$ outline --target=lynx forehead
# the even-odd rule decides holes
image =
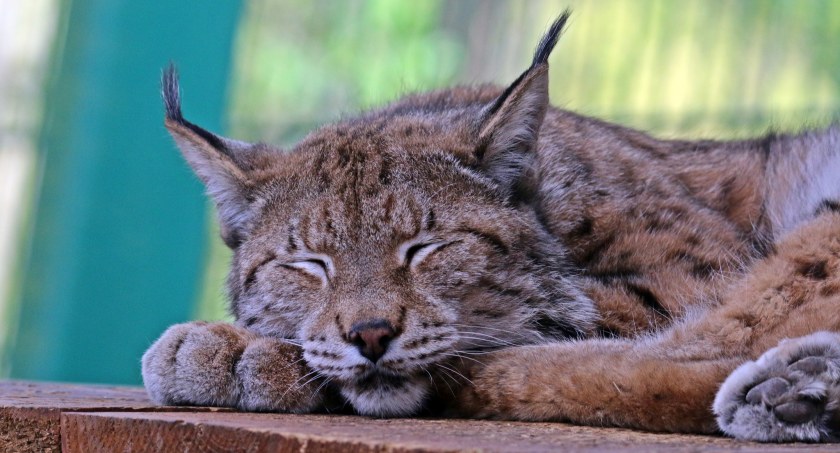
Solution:
[[[840,133],[837,128],[734,142],[659,140],[625,128],[548,106],[548,58],[569,15],[565,13],[554,22],[537,47],[530,67],[508,87],[461,87],[410,96],[355,118],[319,128],[289,151],[222,138],[183,118],[175,69],[164,73],[165,124],[217,206],[223,239],[235,251],[228,284],[236,325],[191,323],[173,326],[143,356],[143,380],[155,401],[301,412],[348,406],[361,415],[402,416],[425,412],[529,420],[559,420],[676,432],[724,432],[738,437],[769,441],[840,439],[840,224]]]

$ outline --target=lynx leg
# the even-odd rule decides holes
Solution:
[[[745,363],[730,375],[720,389],[715,400],[714,409],[721,429],[728,434],[738,438],[771,442],[789,441],[834,442],[840,441],[840,333],[819,332],[803,337],[783,341],[776,347],[768,351],[757,360]]]
[[[657,345],[617,340],[591,340],[587,341],[512,348],[480,357],[484,364],[471,372],[471,386],[465,386],[459,402],[461,410],[474,417],[539,421],[562,421],[599,426],[616,426],[663,432],[712,433],[718,430],[710,408],[714,393],[720,383],[742,360],[727,358],[720,352],[702,355],[677,357],[670,352],[671,347],[661,342]]]

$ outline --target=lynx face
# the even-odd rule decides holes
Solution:
[[[587,334],[596,318],[590,301],[579,292],[563,260],[564,250],[542,227],[530,205],[531,164],[537,133],[547,106],[547,57],[566,18],[562,17],[543,41],[531,68],[505,91],[491,87],[457,89],[408,98],[354,120],[328,126],[311,134],[290,152],[220,138],[183,119],[174,70],[164,76],[167,124],[185,156],[217,203],[224,238],[235,254],[228,283],[236,322],[261,335],[290,339],[302,345],[306,364],[337,387],[360,413],[375,415],[408,415],[420,409],[428,393],[432,374],[449,361],[476,351]]]

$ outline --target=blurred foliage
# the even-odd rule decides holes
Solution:
[[[798,127],[805,123],[822,122],[837,110],[840,86],[840,54],[831,43],[840,35],[840,1],[657,0],[541,1],[517,2],[469,0],[402,2],[384,0],[347,2],[290,0],[282,1],[250,1],[238,43],[231,116],[234,129],[248,137],[289,144],[320,123],[396,98],[401,93],[463,83],[490,81],[507,84],[527,66],[533,47],[549,22],[568,5],[574,12],[571,23],[552,59],[552,98],[556,104],[598,116],[621,120],[641,128],[667,134],[742,135],[762,130],[769,126]]]
[[[240,28],[231,96],[231,125],[236,137],[289,145],[318,125],[394,99],[403,93],[463,83],[486,82],[509,83],[529,64],[533,47],[551,20],[568,5],[575,11],[567,31],[551,58],[551,97],[556,105],[667,136],[728,138],[760,133],[770,128],[788,130],[824,124],[840,111],[840,54],[834,44],[840,36],[840,1],[822,0],[805,2],[793,0],[690,0],[508,1],[464,0],[405,2],[384,0],[336,2],[329,0],[251,0]],[[229,255],[213,233],[212,257],[206,280],[207,291],[197,315],[207,318],[223,318],[221,286]]]
[[[438,19],[444,12],[440,1],[400,2],[385,0],[338,2],[327,0],[291,0],[282,2],[268,1],[251,2],[239,37],[232,104],[232,117],[236,129],[245,135],[282,141],[297,138],[326,119],[338,116],[339,112],[379,104],[392,98],[406,87],[414,88],[444,85],[456,76],[464,48],[449,32],[438,27]]]
[[[804,124],[823,123],[837,111],[840,85],[840,53],[831,48],[830,41],[840,33],[840,3],[829,1],[800,2],[792,1],[693,1],[676,2],[652,1],[624,2],[618,1],[581,3],[577,18],[567,37],[567,53],[568,71],[560,71],[552,86],[554,93],[571,107],[667,135],[741,136],[761,132],[771,126],[787,129],[800,127]]]

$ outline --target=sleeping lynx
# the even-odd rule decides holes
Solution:
[[[228,283],[235,324],[186,323],[170,327],[143,357],[143,379],[151,397],[158,403],[231,406],[247,410],[310,412],[346,404],[358,413],[379,416],[408,416],[419,413],[522,420],[556,420],[659,431],[709,433],[719,430],[736,437],[764,441],[840,441],[840,128],[734,142],[657,140],[642,133],[548,106],[548,57],[568,17],[567,12],[556,20],[537,48],[531,65],[510,87],[462,87],[405,97],[386,107],[318,129],[287,153],[263,144],[249,144],[216,136],[182,118],[177,78],[172,68],[164,74],[165,124],[218,207],[223,239],[235,251]]]

